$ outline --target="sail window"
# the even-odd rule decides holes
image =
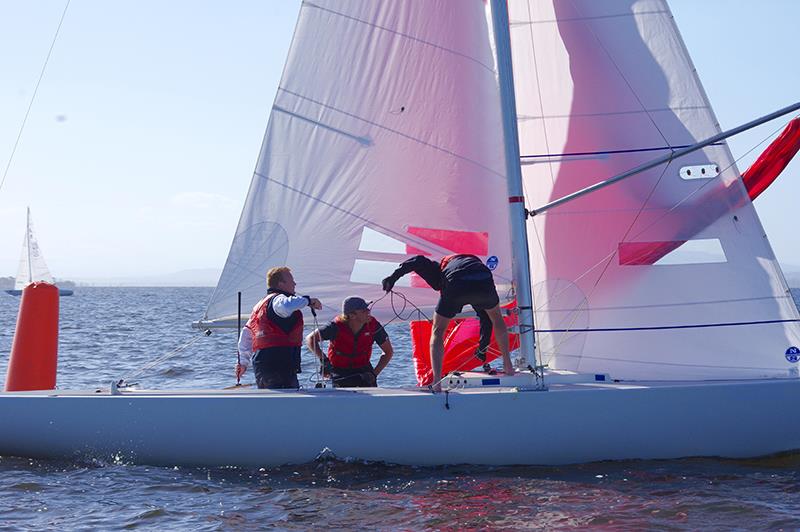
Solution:
[[[361,239],[358,250],[363,251],[385,253],[406,254],[406,244],[403,242],[365,226],[362,231]]]
[[[681,168],[679,173],[681,178],[685,180],[706,179],[717,177],[719,174],[719,167],[715,164],[707,164],[705,165],[686,166]]]
[[[350,282],[356,283],[380,285],[382,280],[394,272],[398,265],[398,262],[378,261],[372,260],[356,259],[350,277]],[[396,282],[394,286],[411,287],[411,282],[409,276],[405,276]]]
[[[618,248],[620,265],[626,266],[635,265],[653,265],[657,266],[720,263],[726,263],[727,259],[719,239],[699,239],[686,241],[634,242],[628,242],[620,243]]]
[[[654,265],[704,264],[713,263],[726,263],[727,259],[719,239],[699,239],[697,240],[690,240],[684,243],[676,249],[657,261]]]

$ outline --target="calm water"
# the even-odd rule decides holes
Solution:
[[[523,467],[503,468],[471,467],[417,468],[323,460],[309,465],[259,470],[159,468],[121,464],[40,461],[0,456],[0,530],[90,530],[141,529],[241,530],[261,528],[306,529],[311,527],[399,529],[558,528],[590,527],[610,530],[652,528],[679,529],[719,528],[754,529],[800,529],[800,454],[753,461],[694,460],[617,462],[554,468]],[[186,325],[201,314],[211,289],[87,288],[61,300],[59,388],[98,386],[130,375],[147,362],[190,341],[197,333]],[[235,339],[232,331],[205,338],[137,380],[145,387],[222,387],[234,384]],[[386,386],[414,384],[406,325],[389,328],[397,353],[381,379]],[[0,295],[0,384],[4,376],[19,299]],[[247,424],[242,424],[242,441],[247,440]],[[312,376],[308,367],[303,378]]]

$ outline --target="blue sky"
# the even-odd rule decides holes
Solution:
[[[23,234],[25,206],[30,206],[46,258],[55,276],[82,279],[155,275],[186,269],[222,268],[248,186],[299,8],[299,0],[234,1],[72,0],[0,196],[0,275],[14,275]],[[800,12],[800,2],[792,0],[672,0],[671,8],[723,129],[732,127],[800,99],[800,70],[793,56]],[[66,0],[0,0],[0,172],[5,168]],[[800,252],[794,215],[800,191],[800,162],[796,161],[755,203],[779,260],[800,267]],[[729,141],[735,158],[743,155],[786,120]],[[743,171],[764,146],[744,157],[739,166]]]

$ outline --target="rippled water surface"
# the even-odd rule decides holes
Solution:
[[[395,529],[563,528],[586,527],[608,529],[800,529],[800,455],[787,455],[752,461],[694,460],[615,462],[565,467],[476,467],[418,468],[324,460],[301,466],[254,470],[230,468],[205,469],[148,467],[125,464],[39,461],[0,456],[0,530],[44,530],[189,529],[193,530],[346,528]],[[190,341],[197,333],[186,325],[201,314],[211,289],[179,288],[82,288],[72,298],[62,298],[58,386],[65,389],[100,385],[133,374],[147,362]],[[235,339],[233,331],[205,338],[137,379],[145,387],[224,387],[233,384],[232,369],[235,359]],[[408,335],[404,325],[389,327],[397,353],[381,379],[384,385],[413,385]],[[4,379],[19,299],[1,295],[0,300],[0,379]],[[305,353],[304,379],[311,375],[310,357]],[[242,442],[247,445],[247,425],[242,425]]]

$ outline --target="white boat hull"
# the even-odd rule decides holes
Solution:
[[[261,467],[312,461],[327,449],[337,457],[415,465],[478,464],[505,465],[527,464],[558,465],[606,460],[663,459],[698,456],[738,458],[753,457],[800,449],[800,413],[792,407],[800,398],[800,379],[707,383],[634,384],[594,383],[554,385],[547,391],[519,391],[513,388],[465,389],[435,395],[424,391],[395,389],[279,391],[262,390],[126,392],[116,396],[105,392],[25,392],[0,394],[0,454],[40,458],[96,458],[154,465]]]

